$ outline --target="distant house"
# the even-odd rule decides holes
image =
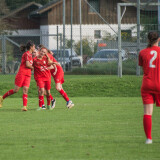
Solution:
[[[39,19],[40,23],[40,28],[42,35],[43,33],[56,34],[57,32],[57,25],[59,28],[59,32],[63,34],[63,1],[61,0],[53,0],[53,1],[35,11],[31,12],[30,17],[34,19]],[[102,38],[103,37],[108,33],[112,35],[115,34],[109,27],[108,25],[104,23],[102,19],[97,15],[93,9],[89,7],[89,6],[86,2],[82,0],[82,34],[83,38],[86,38],[90,40],[97,40]],[[118,0],[88,0],[88,1],[96,10],[111,26],[117,32],[118,28],[117,23],[117,3],[121,3],[124,1]],[[73,0],[73,39],[76,41],[80,40],[79,39],[80,32],[79,21],[79,1],[75,0]],[[122,21],[122,26],[125,26],[126,31],[127,30],[136,25],[136,8],[134,7],[129,7],[129,9],[127,9],[126,13]],[[71,21],[71,2],[70,0],[66,0],[66,38],[70,40],[71,29],[70,25]],[[50,48],[55,46],[53,40],[49,40],[48,44]]]
[[[26,34],[26,32],[28,32],[28,29],[31,34],[33,33],[37,33],[39,34],[40,23],[39,20],[33,19],[30,18],[29,15],[31,12],[36,10],[41,7],[42,7],[42,5],[34,2],[31,2],[13,11],[7,15],[2,17],[1,20],[5,21],[6,23],[10,24],[10,28],[13,32],[14,30],[20,34]]]
[[[63,0],[52,0],[51,2],[43,6],[34,2],[29,3],[11,13],[3,18],[6,22],[7,21],[15,27],[12,28],[18,31],[13,34],[47,34],[57,34],[57,25],[59,29],[59,33],[63,33]],[[103,38],[108,33],[112,35],[115,34],[109,27],[108,25],[103,22],[101,18],[97,15],[93,9],[89,7],[86,2],[82,0],[82,34],[83,38],[86,38],[90,40],[98,40]],[[87,0],[95,9],[110,25],[116,32],[118,31],[117,20],[117,3],[130,2],[136,2],[136,0]],[[136,17],[137,11],[136,7],[132,6],[128,7],[122,20],[122,26],[123,30],[133,34],[137,19]],[[78,42],[79,38],[80,32],[79,21],[79,0],[73,0],[73,39]],[[70,40],[70,36],[71,32],[70,30],[71,16],[71,0],[66,0],[66,38]],[[41,42],[45,45],[51,49],[56,48],[56,38],[50,37]],[[148,1],[144,0],[142,1]]]

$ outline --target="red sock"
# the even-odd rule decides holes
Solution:
[[[42,106],[44,103],[44,96],[39,96],[39,107],[43,107]]]
[[[152,139],[151,133],[152,129],[152,115],[144,115],[143,118],[143,123],[144,129],[147,139]]]
[[[51,94],[50,95],[50,99],[53,100],[53,98]]]
[[[49,106],[51,101],[50,96],[47,96],[47,105]]]
[[[27,106],[28,98],[27,100],[28,96],[27,94],[23,94],[23,106]]]
[[[69,101],[68,94],[67,96],[66,91],[65,93],[63,89],[62,88],[59,92],[63,97],[66,101]]]
[[[14,90],[12,89],[10,90],[3,95],[3,99],[4,99],[9,96],[13,94],[14,94]]]

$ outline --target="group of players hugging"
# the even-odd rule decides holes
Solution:
[[[51,110],[54,109],[56,101],[52,96],[50,92],[51,86],[51,77],[53,77],[55,84],[56,89],[62,96],[65,99],[67,108],[69,109],[73,107],[74,106],[73,102],[69,99],[67,93],[63,90],[62,85],[64,82],[64,74],[63,69],[59,63],[58,63],[54,57],[54,53],[42,45],[38,45],[36,48],[35,45],[32,41],[27,41],[29,42],[25,45],[20,45],[20,49],[23,53],[19,70],[15,78],[15,88],[8,91],[2,96],[0,96],[0,107],[2,107],[3,100],[9,96],[13,94],[18,92],[21,87],[23,88],[23,106],[22,111],[27,111],[28,94],[28,90],[30,85],[32,70],[34,71],[34,78],[37,84],[39,100],[39,106],[37,110],[42,110],[46,109],[44,101],[44,95],[46,96],[47,100],[47,109]]]

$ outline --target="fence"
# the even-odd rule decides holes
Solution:
[[[20,46],[21,44],[25,44],[30,40],[34,42],[36,44],[34,45],[44,44],[48,49],[49,47],[49,45],[56,46],[57,51],[62,55],[62,36],[61,34],[53,35],[49,35],[39,34],[33,35],[35,34],[29,35],[29,34],[27,35],[1,35],[0,38],[1,45],[0,50],[2,54],[0,54],[1,55],[0,58],[1,61],[0,66],[0,72],[3,74],[13,74],[17,73],[18,70],[21,62],[22,52],[20,52]],[[50,39],[54,39],[54,41],[52,41],[53,43],[56,38],[56,45],[55,43],[51,44]],[[64,56],[60,61],[61,65],[63,66],[62,64],[64,60]],[[65,68],[64,69],[65,71]]]
[[[68,0],[66,2],[66,11],[64,16],[58,15],[58,11],[62,12],[62,5],[60,9],[58,9],[58,4],[55,12],[57,15],[57,23],[49,25],[41,25],[38,34],[34,34],[34,30],[32,29],[26,31],[22,30],[18,34],[6,35],[1,35],[0,40],[0,62],[0,72],[3,74],[12,74],[17,72],[20,62],[22,53],[19,50],[19,44],[28,42],[26,40],[33,40],[37,46],[41,43],[53,51],[57,54],[57,58],[60,62],[64,70],[68,71],[72,74],[104,74],[119,75],[120,77],[125,74],[132,75],[138,75],[137,72],[141,73],[138,67],[138,51],[146,47],[147,43],[146,37],[148,32],[151,30],[158,31],[158,4],[150,2],[137,5],[139,3],[129,3],[131,4],[123,3],[117,4],[117,1],[111,1],[83,0],[76,1]],[[66,24],[62,23],[62,17],[66,17]],[[52,22],[51,16],[47,18]],[[112,50],[113,54],[110,53]],[[73,12],[69,12],[73,10]]]

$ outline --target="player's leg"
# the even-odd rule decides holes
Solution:
[[[48,97],[47,90],[45,89],[45,93],[44,94],[46,96],[46,99],[47,99],[47,107],[48,109],[53,106],[54,100],[50,92],[50,95]],[[50,103],[52,103],[51,106],[50,106]],[[50,106],[50,107],[49,106]]]
[[[153,105],[155,102],[155,95],[150,93],[142,92],[141,91],[142,101],[143,99],[144,110],[143,121],[143,125],[145,133],[147,140],[146,139],[146,144],[151,144],[152,142],[152,138],[151,134],[152,128],[152,119]]]
[[[8,91],[2,96],[0,96],[0,109],[2,107],[3,101],[4,99],[13,94],[18,92],[20,88],[19,86],[15,85],[15,88]]]
[[[50,90],[46,90],[47,103],[47,109],[51,109],[51,103],[50,94]]]
[[[37,80],[36,83],[37,81],[37,85],[39,88],[39,106],[38,110],[45,109],[46,109],[44,105],[43,106],[44,102],[44,96],[45,88],[44,87],[45,85],[43,80]]]
[[[23,89],[23,97],[22,95],[23,101],[23,106],[22,111],[27,111],[28,95],[28,90],[30,85],[31,77],[32,76],[24,76],[24,80],[22,85]]]
[[[50,92],[50,96],[51,106],[52,110],[55,106],[56,101],[51,94]],[[45,95],[48,100],[46,88],[44,94]],[[42,105],[45,106],[45,104]]]
[[[28,95],[28,91],[29,87],[23,86],[23,97],[22,95],[23,101],[23,106],[22,111],[27,111]]]
[[[144,106],[144,110],[143,123],[145,134],[147,138],[146,143],[147,144],[151,144],[152,142],[152,134],[151,136],[152,128],[152,118],[153,108],[153,104],[145,104]]]
[[[51,85],[51,81],[49,80],[50,81],[45,81],[45,87],[47,100],[47,109],[51,109],[50,102],[51,104],[50,93]]]
[[[70,99],[69,98],[66,92],[63,90],[62,85],[61,83],[55,83],[56,90],[59,92],[66,101],[67,102],[67,106],[68,108],[72,108],[74,105]]]
[[[38,90],[38,96],[40,96],[40,92],[41,94],[39,86],[37,86]],[[45,108],[45,104],[43,100],[42,104],[42,108]],[[46,91],[44,89],[44,95],[46,95]]]
[[[51,103],[51,107],[52,109],[55,108],[56,100],[56,98],[55,100],[51,94],[50,95]]]
[[[44,93],[45,89],[44,88],[40,88],[39,101],[39,110],[44,109],[46,109],[44,105],[43,106],[44,102]]]

